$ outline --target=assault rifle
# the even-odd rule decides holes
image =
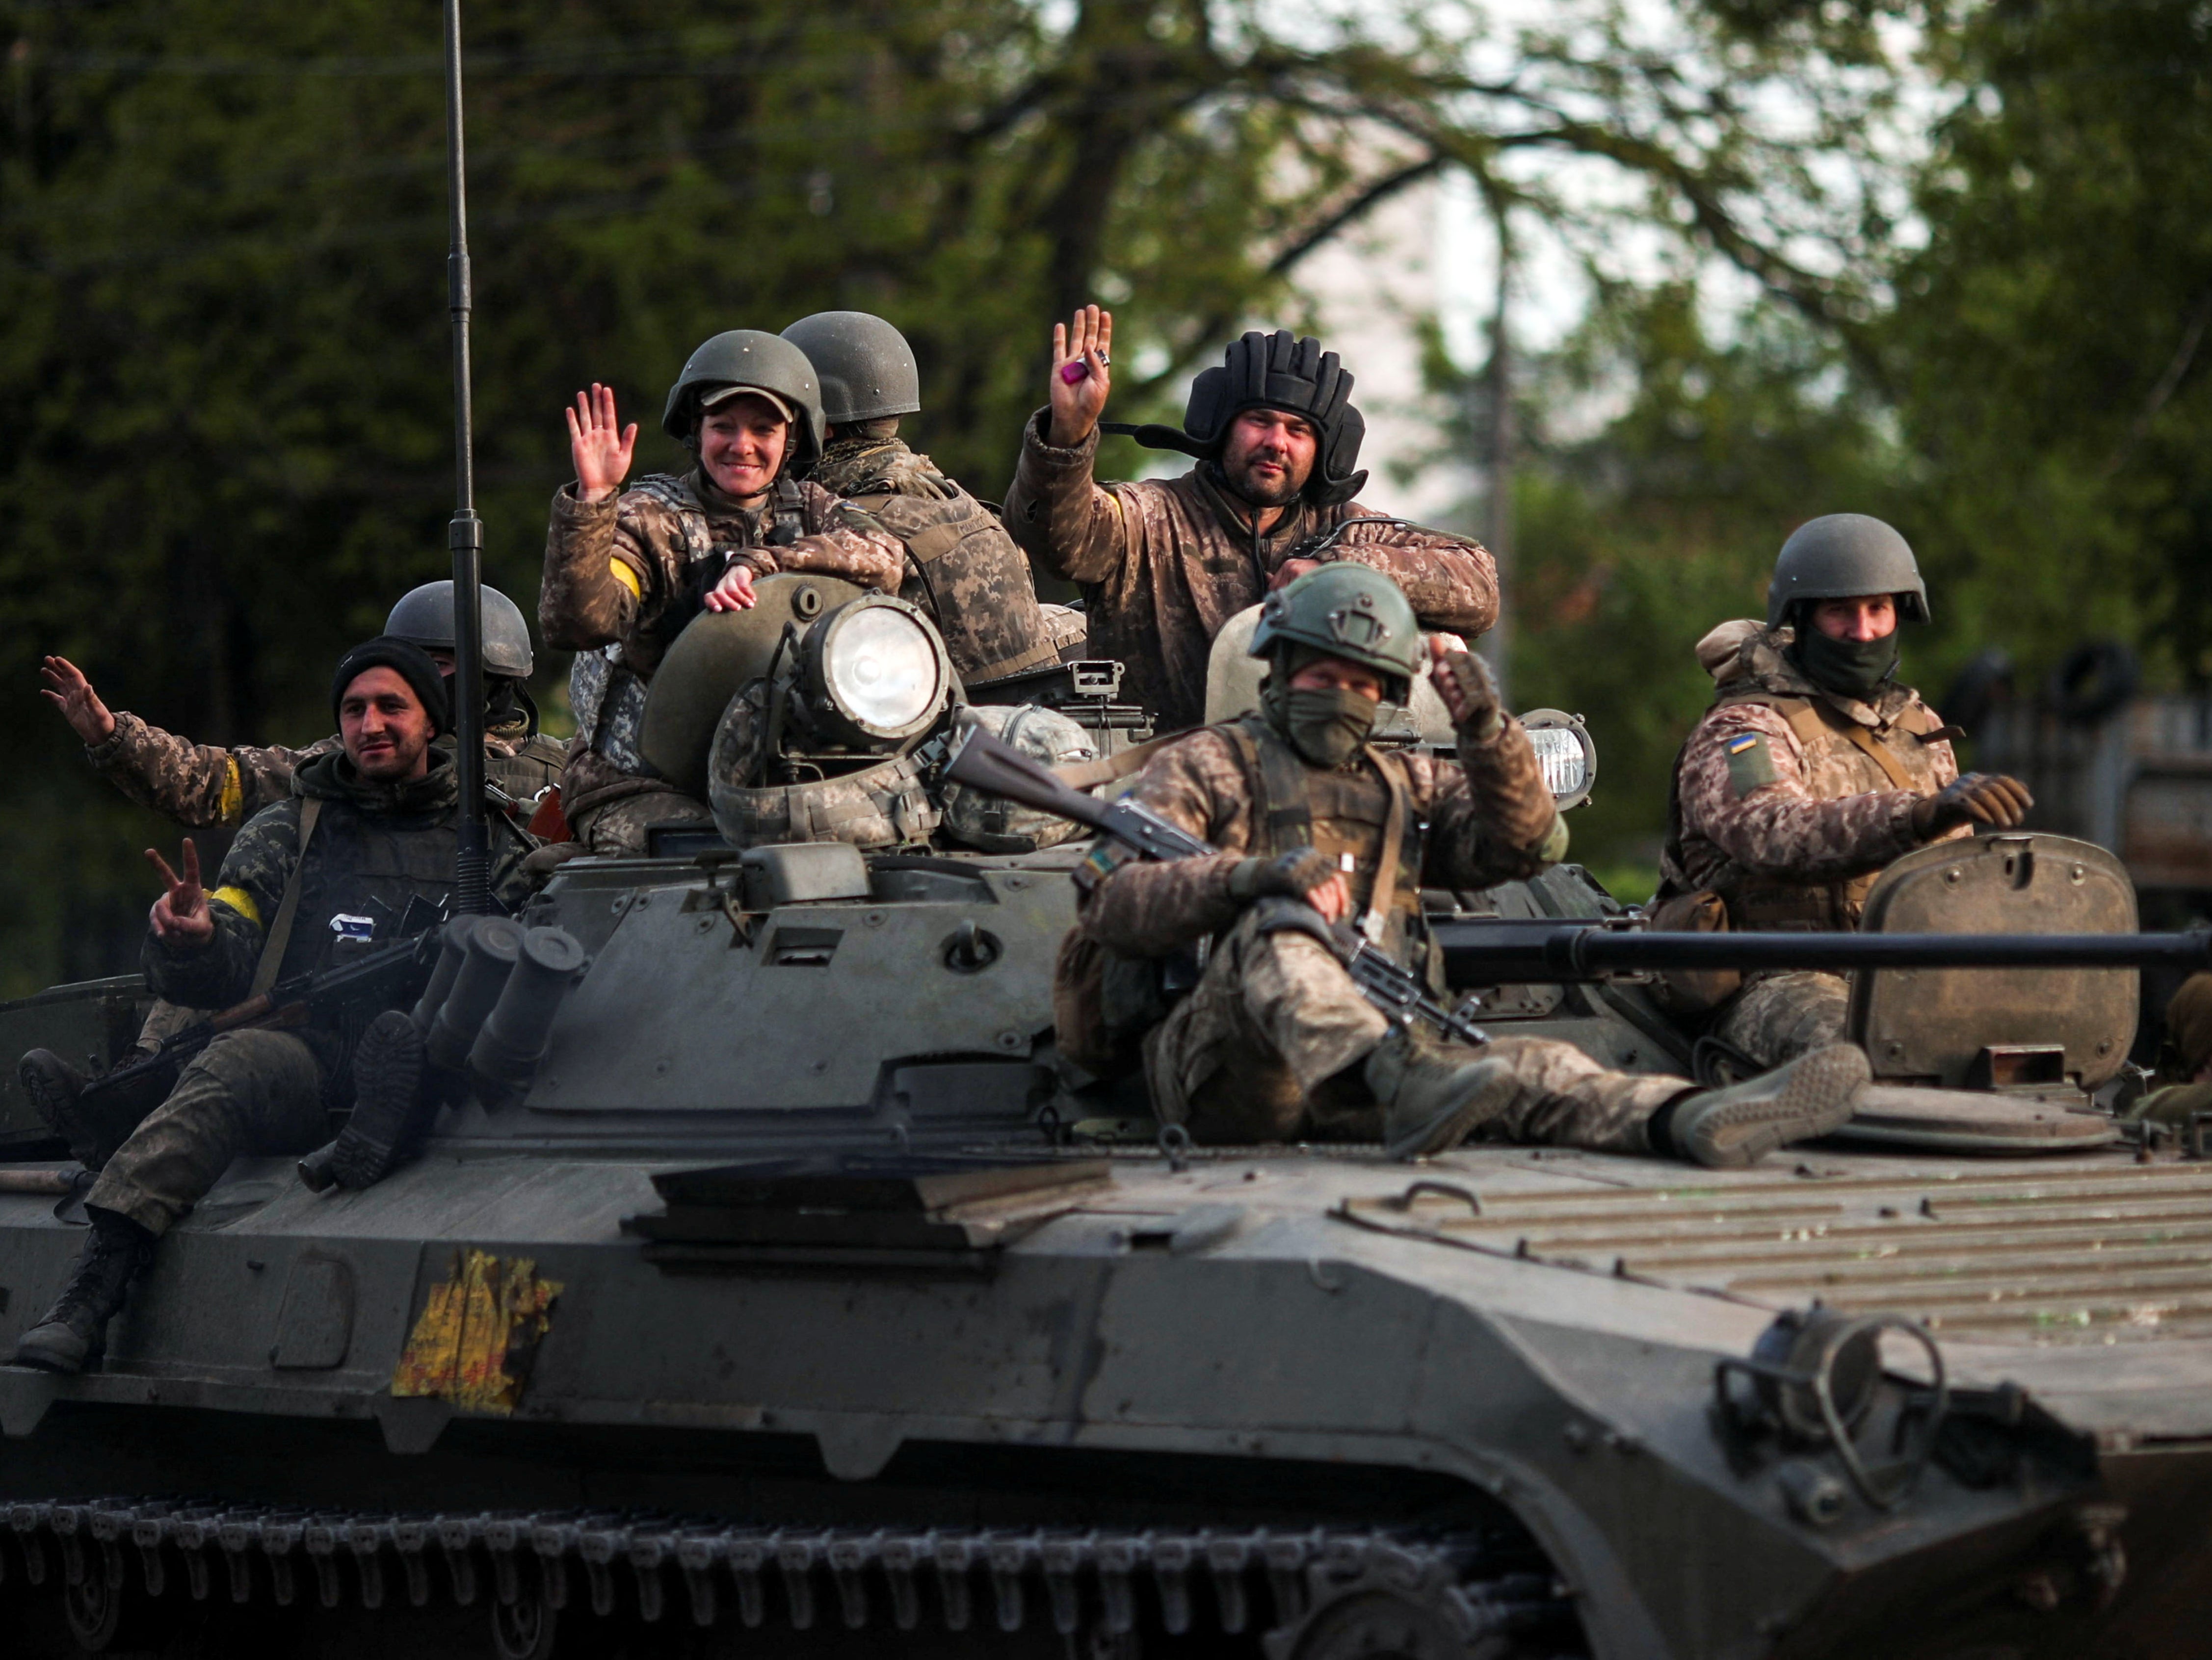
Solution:
[[[1476,986],[1601,980],[1613,975],[1671,970],[1861,970],[1948,968],[2166,968],[2187,972],[2212,968],[2212,928],[2161,933],[1699,933],[1648,931],[1627,918],[1569,920],[1438,920],[1429,924],[1453,984]],[[1092,827],[1157,860],[1200,856],[1218,851],[1133,801],[1101,803],[978,727],[961,742],[945,769],[947,778]],[[1477,1027],[1430,999],[1422,982],[1348,927],[1321,925],[1361,990],[1388,1015],[1419,1017],[1465,1043],[1486,1041]]]
[[[1131,800],[1103,802],[1068,784],[1048,768],[976,726],[957,745],[944,770],[946,778],[1037,810],[1082,823],[1122,842],[1146,858],[1172,860],[1212,855],[1219,850]],[[1486,1033],[1431,996],[1424,981],[1376,947],[1367,937],[1344,922],[1330,923],[1310,906],[1288,899],[1261,902],[1279,905],[1286,925],[1320,940],[1335,954],[1364,996],[1394,1021],[1419,1018],[1455,1041],[1476,1046],[1489,1042]]]
[[[336,966],[277,982],[261,993],[167,1037],[151,1055],[114,1068],[86,1084],[81,1098],[94,1103],[112,1095],[127,1096],[134,1085],[158,1079],[173,1081],[176,1070],[224,1033],[247,1029],[286,1030],[307,1025],[322,1015],[353,1004],[373,1003],[379,1008],[405,1006],[419,992],[437,955],[439,932],[431,927],[360,952]]]

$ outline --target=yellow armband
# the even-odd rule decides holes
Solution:
[[[241,887],[228,885],[215,890],[211,898],[224,903],[243,916],[258,928],[261,927],[261,917],[257,905],[251,894]]]
[[[636,572],[624,561],[618,557],[611,556],[609,562],[610,573],[630,592],[634,599],[641,599],[641,582]]]

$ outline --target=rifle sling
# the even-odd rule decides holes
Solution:
[[[308,848],[319,816],[320,798],[302,796],[295,857],[250,987],[249,998],[264,994],[275,982],[292,933],[301,897]]]

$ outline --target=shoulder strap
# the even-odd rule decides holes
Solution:
[[[1371,943],[1380,943],[1392,908],[1399,873],[1402,840],[1406,835],[1409,788],[1401,768],[1383,752],[1370,749],[1367,755],[1382,776],[1389,795],[1389,805],[1368,907],[1358,927]]]
[[[1188,734],[1179,732],[1125,748],[1120,751],[1089,761],[1064,763],[1052,769],[1057,776],[1072,788],[1086,790],[1129,776],[1147,763],[1153,757]]]
[[[1842,723],[1842,729],[1847,739],[1874,760],[1896,788],[1917,794],[1921,787],[1895,755],[1873,734],[1856,722]]]
[[[1231,736],[1243,755],[1255,789],[1257,816],[1267,842],[1268,855],[1312,844],[1311,808],[1306,794],[1303,766],[1293,751],[1257,718],[1248,716],[1218,728]]]
[[[1856,721],[1813,700],[1761,693],[1739,695],[1722,700],[1731,704],[1753,703],[1768,707],[1783,714],[1802,743],[1835,731],[1873,760],[1895,788],[1918,793],[1919,786],[1895,754]]]
[[[312,796],[302,796],[295,857],[250,987],[249,996],[257,996],[267,991],[274,982],[288,946],[300,903],[307,852],[319,815],[323,800]]]

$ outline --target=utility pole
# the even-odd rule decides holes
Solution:
[[[489,835],[484,809],[484,697],[481,630],[481,569],[483,534],[473,501],[472,408],[470,332],[472,297],[466,222],[461,46],[459,0],[444,0],[450,216],[448,277],[455,409],[456,508],[449,525],[455,613],[455,666],[453,690],[459,798],[453,907],[458,915],[483,915],[489,910]]]

